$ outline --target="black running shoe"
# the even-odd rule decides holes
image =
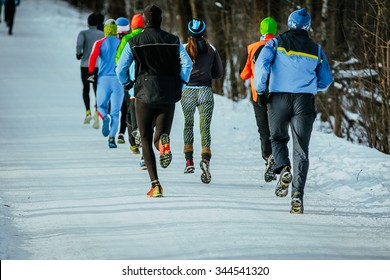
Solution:
[[[275,162],[272,155],[271,155],[267,158],[266,162],[266,166],[264,176],[264,178],[266,182],[270,182],[274,180],[277,180],[277,177],[273,170],[274,165],[275,167]]]
[[[118,136],[117,143],[120,144],[124,144],[125,143],[125,139],[123,134],[119,134]]]

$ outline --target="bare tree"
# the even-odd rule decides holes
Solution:
[[[119,17],[127,17],[127,14],[125,2],[124,0],[109,0],[108,3],[108,17],[111,18],[115,19]]]

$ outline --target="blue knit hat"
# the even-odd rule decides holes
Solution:
[[[308,31],[310,27],[311,22],[311,18],[309,13],[308,13],[306,8],[302,8],[291,13],[288,19],[288,26],[290,30],[297,29],[302,29]]]
[[[120,17],[116,20],[117,28],[117,33],[128,33],[130,29],[130,24],[128,19],[124,17]]]
[[[194,18],[188,24],[188,29],[190,36],[194,37],[195,38],[199,38],[203,36],[205,32],[206,28],[206,25],[204,21],[203,20]]]

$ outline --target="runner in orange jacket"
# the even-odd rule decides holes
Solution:
[[[267,107],[262,104],[258,99],[258,95],[254,86],[254,76],[255,62],[262,49],[268,40],[274,38],[277,30],[277,22],[271,17],[267,17],[260,22],[260,31],[261,35],[260,40],[249,45],[248,44],[246,55],[242,55],[240,67],[240,75],[241,79],[246,80],[250,79],[251,89],[251,102],[252,100],[258,130],[260,137],[262,157],[265,161],[265,165],[266,165],[264,177],[266,182],[270,182],[277,179],[272,169],[274,162],[272,155],[270,136],[270,132],[268,122]]]

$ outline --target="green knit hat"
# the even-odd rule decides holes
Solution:
[[[116,36],[117,34],[117,27],[116,23],[114,19],[109,19],[105,22],[104,27],[104,35],[107,36]]]
[[[271,17],[266,17],[268,18],[263,19],[260,24],[260,31],[261,35],[270,34],[275,35],[277,31],[277,24],[275,20]]]

